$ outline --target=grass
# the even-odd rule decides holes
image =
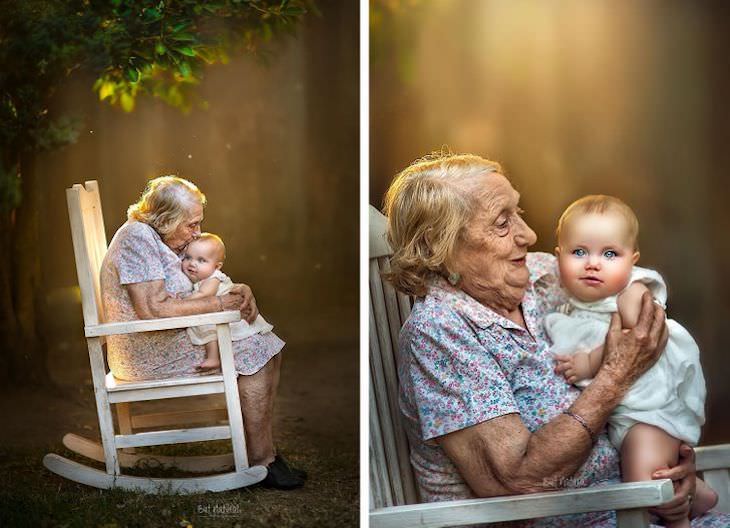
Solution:
[[[46,450],[14,448],[0,448],[0,527],[120,528],[125,527],[283,527],[336,527],[357,526],[359,517],[357,465],[356,455],[349,453],[302,452],[300,446],[295,457],[288,457],[292,464],[307,470],[311,476],[304,488],[288,492],[265,489],[258,486],[226,492],[189,495],[148,495],[117,490],[100,490],[73,483],[49,472],[42,466],[42,457],[48,452],[54,452],[102,470],[101,465],[54,446]],[[210,445],[200,444],[166,449],[167,454],[185,455],[208,454],[212,451]],[[135,470],[129,474],[152,476],[181,476],[180,472]],[[223,442],[215,451],[224,452],[226,446]],[[282,449],[285,455],[295,450]]]

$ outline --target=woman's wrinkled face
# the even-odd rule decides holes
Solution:
[[[203,206],[199,203],[192,203],[189,208],[187,216],[174,231],[163,238],[163,240],[174,252],[179,253],[192,241],[200,235],[201,231],[201,226],[203,219]]]
[[[479,196],[479,207],[471,221],[467,224],[454,253],[454,270],[461,275],[460,288],[483,304],[499,312],[512,311],[519,306],[529,282],[529,274],[526,264],[527,249],[536,242],[537,236],[521,217],[522,211],[519,206],[519,195],[503,175],[496,173],[490,173],[476,177],[466,184],[466,190]]]
[[[628,226],[624,217],[615,212],[584,214],[570,220],[561,236],[560,245],[556,250],[562,284],[572,296],[583,302],[592,302],[620,293],[628,284],[633,266],[639,258],[639,253],[635,251],[635,242],[630,235]]]

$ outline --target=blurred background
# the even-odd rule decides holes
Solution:
[[[556,220],[567,205],[585,194],[605,193],[618,196],[635,209],[640,221],[641,265],[659,270],[669,285],[669,316],[683,324],[699,343],[708,388],[707,423],[703,430],[703,443],[730,442],[730,387],[726,382],[730,366],[730,337],[725,327],[730,316],[730,236],[730,194],[726,181],[730,166],[730,101],[730,73],[727,66],[729,9],[720,2],[569,0],[543,2],[536,0],[372,0],[371,8],[370,135],[370,204],[381,208],[383,195],[394,175],[420,156],[445,147],[454,152],[470,152],[499,161],[521,195],[527,221],[539,236],[534,250],[553,252]]]

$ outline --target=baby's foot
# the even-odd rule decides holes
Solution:
[[[697,485],[696,494],[692,503],[691,512],[691,517],[695,517],[703,514],[717,505],[719,498],[718,494],[708,486],[701,486]]]
[[[220,363],[219,359],[213,358],[206,358],[197,368],[197,370],[202,371],[208,370],[219,369],[220,367]]]

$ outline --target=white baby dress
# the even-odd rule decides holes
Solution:
[[[260,313],[252,324],[243,320],[236,322],[230,324],[232,341],[239,341],[257,334],[263,334],[272,330],[273,326],[264,320]],[[194,345],[202,345],[217,340],[217,334],[215,325],[205,325],[186,329],[189,336]],[[219,270],[217,270],[208,278],[217,278],[220,282],[215,296],[224,295],[230,291],[234,284],[230,278]],[[203,281],[193,284],[193,293],[198,292]]]
[[[645,423],[659,427],[672,436],[694,446],[699,441],[700,429],[705,420],[704,407],[706,392],[705,382],[699,359],[699,349],[691,335],[676,321],[667,319],[669,338],[666,348],[657,361],[646,373],[637,380],[609,418],[609,437],[613,445],[619,450],[628,429],[636,423]],[[571,355],[579,351],[587,352],[604,343],[612,313],[617,311],[617,295],[599,301],[586,303],[570,297],[565,313],[549,313],[545,319],[545,327],[553,345],[550,352],[557,354]],[[634,266],[629,284],[639,281],[648,287],[656,302],[665,308],[667,296],[666,285],[657,271]],[[589,384],[590,379],[576,384],[583,387]]]

